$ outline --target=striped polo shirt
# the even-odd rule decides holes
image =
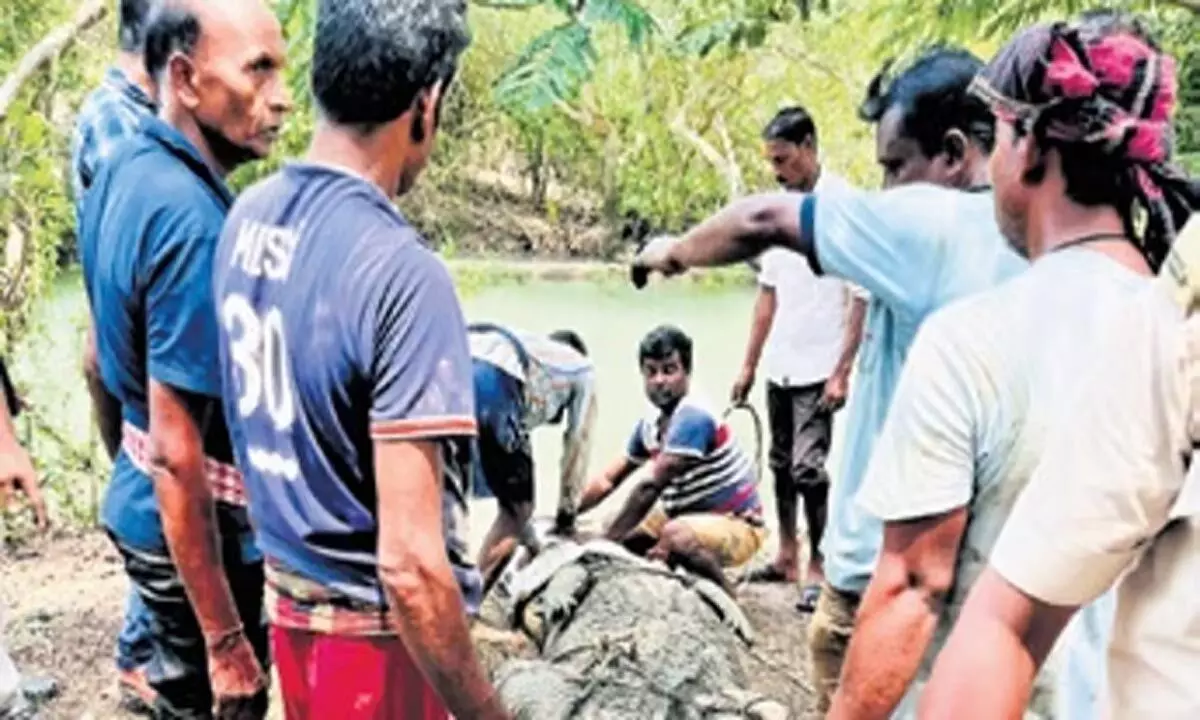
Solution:
[[[696,461],[688,470],[672,480],[663,493],[661,500],[665,513],[670,517],[693,513],[714,513],[740,517],[759,526],[763,521],[762,505],[756,489],[753,462],[737,442],[728,425],[709,409],[708,405],[691,394],[682,399],[668,418],[655,407],[651,415],[638,421],[627,448],[627,456],[639,466],[663,453],[690,458]]]

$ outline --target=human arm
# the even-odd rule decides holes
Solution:
[[[885,523],[881,555],[857,615],[840,685],[828,717],[832,720],[888,718],[900,702],[917,674],[954,584],[957,553],[966,526],[967,512],[965,507],[935,516],[904,522]]]
[[[922,717],[1009,717],[1029,699],[1036,674],[1072,613],[1102,595],[1137,560],[1168,523],[1186,476],[1184,460],[1192,450],[1186,426],[1190,392],[1185,377],[1186,359],[1157,320],[1140,309],[1144,301],[1167,302],[1164,298],[1147,294],[1110,317],[1106,330],[1110,335],[1093,356],[1098,360],[1080,384],[1085,389],[1059,425],[1051,428],[1039,466],[1013,508],[991,554],[989,569],[973,588],[922,699]]]
[[[663,453],[654,463],[651,476],[643,481],[631,492],[622,509],[610,524],[605,534],[608,539],[615,541],[621,541],[637,528],[649,513],[663,492],[672,480],[686,470],[689,463],[689,458]]]
[[[28,454],[18,441],[13,421],[15,410],[8,401],[8,397],[14,394],[5,386],[4,398],[0,398],[0,511],[8,506],[10,495],[19,490],[27,497],[34,512],[37,528],[44,530],[49,524],[45,502],[39,486],[37,475]],[[7,372],[0,363],[0,372],[6,385],[8,381]]]
[[[121,404],[110,392],[101,380],[95,327],[94,322],[89,321],[83,357],[83,371],[88,391],[92,401],[94,417],[103,443],[110,460],[115,458],[120,449],[121,441]]]
[[[849,392],[849,379],[853,370],[853,366],[862,338],[867,302],[865,298],[858,295],[847,288],[848,308],[841,353],[830,377],[826,382],[821,401],[824,406],[830,410],[840,409],[845,403]]]
[[[447,557],[443,525],[441,456],[435,441],[376,441],[374,445],[378,501],[379,535],[378,542],[379,576],[389,601],[389,617],[419,668],[445,703],[453,716],[467,718],[507,718],[476,656],[469,634],[461,593]]]
[[[681,403],[672,413],[660,443],[661,451],[653,454],[654,460],[651,475],[632,491],[622,510],[612,522],[606,534],[611,539],[619,540],[631,533],[646,516],[667,487],[702,459],[716,445],[718,430],[717,420],[712,414],[696,406]],[[631,441],[628,456],[635,459],[652,457],[647,445],[648,436],[658,427],[657,422],[643,421]]]
[[[680,238],[658,238],[650,242],[639,252],[632,265],[634,283],[641,288],[650,272],[658,272],[666,276],[676,275],[694,267],[724,266],[752,259],[772,247],[784,247],[808,254],[811,246],[803,246],[798,219],[804,195],[792,193],[766,193],[752,195],[736,200]]]
[[[589,372],[579,378],[568,409],[566,426],[563,437],[563,453],[561,463],[561,482],[555,526],[561,532],[567,533],[573,529],[576,517],[580,512],[580,501],[587,475],[596,418],[598,412],[593,373]]]
[[[211,400],[195,397],[151,378],[149,386],[150,422],[154,482],[166,543],[202,632],[208,650],[209,672],[217,702],[254,696],[268,684],[246,635],[224,568],[212,494],[205,473],[201,431],[192,413],[218,411]]]
[[[816,272],[850,281],[897,310],[925,310],[945,255],[945,208],[954,191],[920,184],[877,192],[850,190],[816,196],[793,193],[755,195],[738,200],[681,237],[660,237],[648,244],[634,259],[631,269],[635,285],[641,286],[652,271],[671,277],[693,267],[727,265],[774,246],[802,254]]]
[[[754,384],[756,374],[766,340],[770,332],[776,311],[777,298],[775,288],[763,277],[759,284],[749,336],[742,368],[731,392],[731,400],[735,403],[745,402]],[[769,266],[764,265],[764,276],[768,271]]]
[[[918,672],[953,586],[969,580],[954,576],[976,478],[975,437],[984,436],[989,416],[974,384],[979,363],[962,342],[971,337],[974,316],[961,313],[935,315],[918,334],[904,368],[888,418],[876,444],[857,502],[865,511],[885,522],[882,551],[856,620],[838,693],[834,698],[831,718],[886,718],[896,709]]]
[[[582,493],[580,500],[578,514],[582,515],[590,511],[605,499],[640,467],[639,463],[628,457],[621,457],[613,462],[598,476],[589,481]]]
[[[413,242],[407,251],[397,252],[392,244],[375,244],[351,261],[365,269],[346,299],[345,320],[358,326],[353,351],[371,386],[370,428],[375,455],[375,480],[378,508],[378,575],[388,601],[389,616],[412,658],[455,717],[501,718],[505,716],[478,660],[468,632],[465,587],[454,574],[474,574],[450,549],[461,544],[448,516],[463,508],[459,493],[450,491],[442,450],[476,435],[473,376],[465,323],[449,272],[436,257]]]
[[[221,383],[219,365],[219,329],[211,285],[214,238],[220,234],[220,226],[197,212],[187,197],[174,197],[158,214],[148,233],[147,260],[139,278],[144,287],[146,360],[151,450],[151,471],[166,544],[202,633],[207,649],[210,680],[218,709],[256,695],[266,687],[268,681],[247,637],[225,572],[222,549],[228,540],[222,537],[206,469],[204,437],[210,423],[220,415]]]

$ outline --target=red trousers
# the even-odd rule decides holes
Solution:
[[[279,675],[287,720],[448,720],[450,716],[439,697],[412,660],[400,639],[327,635],[274,627],[270,630],[275,665]]]

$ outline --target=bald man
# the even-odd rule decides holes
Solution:
[[[166,2],[151,19],[146,34],[146,69],[158,88],[159,114],[144,121],[141,134],[125,143],[98,172],[82,206],[80,233],[85,282],[95,319],[100,377],[122,406],[122,442],[101,516],[122,555],[131,583],[145,601],[153,630],[149,682],[157,693],[155,713],[158,718],[202,718],[234,712],[242,718],[265,716],[267,641],[262,611],[263,568],[248,518],[241,476],[235,468],[221,402],[217,321],[211,287],[213,253],[233,197],[223,180],[235,167],[267,154],[290,105],[282,72],[286,49],[278,22],[261,0]]]

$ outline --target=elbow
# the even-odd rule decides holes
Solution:
[[[946,606],[954,586],[954,573],[953,568],[938,568],[912,569],[908,571],[907,586],[908,591],[915,592],[931,611],[940,612]]]
[[[443,573],[439,572],[438,565],[433,559],[418,551],[400,551],[381,554],[379,560],[378,577],[392,599],[402,611],[423,605],[423,600],[431,596],[431,590],[444,582]]]
[[[737,234],[744,242],[758,253],[777,246],[787,247],[792,245],[792,238],[798,227],[798,211],[795,207],[795,198],[777,195],[769,195],[746,198],[742,202]]]
[[[100,381],[100,372],[98,354],[94,346],[90,345],[85,347],[82,359],[82,372],[87,383],[92,386],[96,386]]]

